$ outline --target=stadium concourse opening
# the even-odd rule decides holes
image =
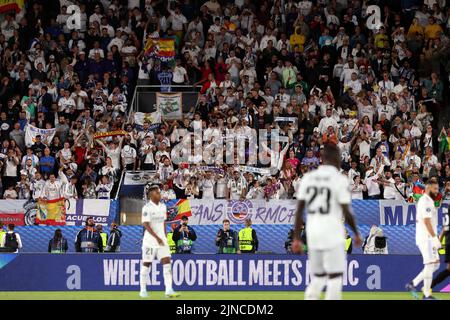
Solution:
[[[246,0],[147,1],[131,0],[72,1],[8,0],[0,2],[0,299],[78,299],[102,297],[114,299],[177,298],[180,290],[183,299],[319,299],[350,299],[448,299],[450,259],[449,206],[450,196],[450,12],[447,0],[375,1],[337,0],[250,1]]]

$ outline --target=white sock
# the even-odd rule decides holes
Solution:
[[[328,278],[327,283],[327,287],[325,297],[326,300],[341,300],[342,298],[342,285],[343,287],[342,279],[343,281],[342,276],[337,277],[333,278]]]
[[[425,265],[424,269],[423,292],[425,297],[427,297],[431,296],[431,285],[434,271],[438,270],[439,266],[439,263],[431,263],[433,264],[429,264]]]
[[[417,287],[424,279],[424,270],[426,269],[424,269],[415,277],[417,278],[414,278],[412,282],[415,287]]]
[[[313,275],[311,281],[305,291],[305,300],[316,300],[320,299],[320,295],[324,288],[326,284],[326,276],[318,277]]]
[[[170,263],[168,264],[164,264],[163,267],[163,274],[166,293],[172,291],[172,274],[171,265]]]
[[[142,292],[146,292],[147,290],[147,280],[149,272],[149,267],[147,267],[141,264],[140,271],[140,291]]]

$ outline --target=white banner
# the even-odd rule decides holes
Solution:
[[[294,117],[275,117],[274,120],[276,122],[294,122],[298,121],[298,118]]]
[[[172,120],[177,120],[182,119],[182,93],[161,93],[157,92],[156,95],[156,100],[157,110],[160,111],[163,119]]]
[[[154,171],[127,171],[125,174],[123,184],[126,185],[146,185],[154,176],[156,172]]]
[[[297,205],[297,200],[273,200],[269,201],[261,200],[247,200],[243,201],[227,200],[220,200],[194,199],[190,201],[192,215],[189,219],[189,223],[193,225],[205,225],[222,224],[223,219],[228,219],[233,224],[244,224],[246,218],[250,218],[253,224],[294,224]]]
[[[50,145],[54,136],[56,132],[56,128],[50,129],[40,129],[29,124],[26,126],[25,133],[25,143],[27,147],[31,147],[36,141],[36,136],[40,135],[41,137],[41,142],[46,145]]]
[[[81,199],[77,200],[71,199],[66,201],[66,225],[83,225],[87,217],[92,216],[96,224],[100,224],[104,226],[108,226],[108,219],[110,214],[111,200],[99,199]]]
[[[134,120],[135,124],[139,126],[143,126],[144,122],[147,121],[150,125],[154,124],[158,124],[161,123],[161,113],[159,112],[146,113],[140,112],[136,112],[134,115]]]
[[[240,171],[245,172],[255,173],[263,175],[270,175],[271,173],[271,169],[269,168],[261,168],[249,166],[240,165],[239,168]]]

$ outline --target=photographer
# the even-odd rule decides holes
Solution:
[[[365,254],[388,254],[387,242],[382,229],[376,225],[372,225],[371,230],[370,228],[369,234],[366,238],[362,246],[363,252]]]
[[[193,242],[197,239],[197,235],[192,227],[188,226],[188,217],[183,215],[181,225],[174,229],[172,238],[176,245],[176,253],[183,254],[188,254],[192,253]]]
[[[223,219],[223,229],[219,229],[216,238],[216,245],[218,248],[218,253],[221,254],[236,254],[236,253],[240,254],[238,237],[238,233],[235,231],[230,229],[230,221],[227,219]]]

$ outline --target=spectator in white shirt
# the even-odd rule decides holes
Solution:
[[[176,64],[174,68],[173,69],[173,76],[172,80],[174,84],[179,85],[184,84],[182,83],[186,83],[190,80],[188,78],[186,69],[181,65],[181,61],[180,59],[176,59]]]
[[[389,79],[389,75],[386,71],[384,74],[383,72],[383,79],[378,82],[378,86],[379,86],[381,95],[388,95],[393,91],[394,87],[394,82]]]
[[[348,87],[352,89],[354,94],[356,95],[357,94],[361,91],[362,87],[362,85],[360,81],[356,72],[353,72],[351,75],[351,80],[347,83]]]
[[[380,199],[381,195],[381,192],[378,180],[384,168],[381,166],[379,170],[376,173],[371,165],[369,168],[366,173],[366,177],[364,181],[365,185],[367,186],[367,190],[369,199],[375,200]]]
[[[332,126],[335,132],[338,132],[338,124],[334,118],[332,116],[332,110],[331,108],[327,108],[326,113],[326,117],[322,118],[319,123],[319,125],[318,127],[321,134],[323,134],[327,131],[328,127]]]
[[[44,186],[42,194],[42,198],[46,199],[47,200],[53,200],[58,199],[63,197],[63,190],[61,181],[57,180],[55,175],[54,173],[50,173],[49,178],[46,182]]]
[[[351,184],[351,193],[352,199],[358,199],[362,200],[363,198],[363,191],[367,191],[367,187],[361,182],[361,178],[360,175],[355,175]]]
[[[169,18],[167,20],[168,23],[170,23],[173,30],[175,34],[179,35],[181,39],[182,37],[183,30],[185,30],[187,25],[187,21],[186,17],[182,14],[180,8],[176,6],[175,10],[171,10],[170,6],[172,2],[168,1],[168,7],[167,7],[170,14]]]

